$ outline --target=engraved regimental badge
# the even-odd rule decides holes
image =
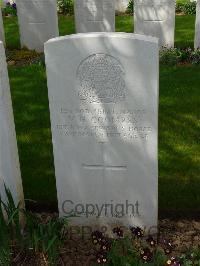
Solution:
[[[124,79],[124,71],[123,67],[119,61],[115,58],[109,55],[100,53],[98,54],[94,54],[88,57],[80,63],[77,72],[77,76],[79,87],[78,95],[81,101],[89,103],[116,103],[125,100],[125,87],[126,87]]]

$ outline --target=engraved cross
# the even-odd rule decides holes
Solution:
[[[106,172],[104,171],[110,170],[127,171],[127,165],[123,164],[108,164],[105,159],[105,142],[99,142],[101,149],[102,158],[102,162],[101,163],[93,164],[84,164],[86,163],[82,164],[82,165],[84,169],[93,170],[103,170],[104,174]]]

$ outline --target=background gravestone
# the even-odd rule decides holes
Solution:
[[[125,12],[128,6],[129,2],[129,0],[115,0],[115,7],[116,11],[121,12]]]
[[[17,205],[20,201],[22,206],[24,206],[23,191],[20,171],[18,153],[13,115],[11,97],[7,70],[5,54],[3,44],[4,43],[0,42],[0,122],[1,120],[0,127],[0,194],[5,201],[4,182],[11,191],[13,196]]]
[[[0,41],[4,41],[2,42],[5,43],[4,28],[2,16],[2,12],[0,7]]]
[[[153,36],[159,38],[160,46],[164,46],[173,47],[174,45],[174,41],[175,19],[175,0],[134,0],[134,21],[135,33]]]
[[[44,43],[51,38],[59,36],[58,24],[57,11],[56,0],[17,0],[17,11],[19,24],[20,34],[21,46],[24,47],[41,52],[44,50]]]
[[[45,54],[47,70],[49,98],[51,118],[57,188],[60,215],[67,215],[72,211],[81,218],[74,218],[74,223],[85,224],[103,224],[118,223],[126,225],[135,224],[148,227],[157,225],[157,171],[158,91],[158,42],[156,38],[124,33],[90,33],[74,35],[53,39],[45,44]]]
[[[74,6],[75,16],[76,32],[78,33],[95,32],[114,32],[115,30],[115,0],[75,0]]]
[[[195,34],[195,49],[200,48],[200,1],[198,0],[197,3],[196,15],[196,19]]]

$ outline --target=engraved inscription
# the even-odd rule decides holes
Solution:
[[[86,108],[84,109],[70,109],[62,107],[60,110],[62,117],[62,124],[57,124],[56,129],[63,135],[67,137],[93,137],[100,141],[105,141],[110,138],[118,138],[126,140],[135,139],[135,140],[139,139],[148,140],[148,139],[152,132],[152,126],[146,122],[146,110],[135,110],[121,109],[119,110],[114,108],[112,109],[108,109],[98,108],[90,110]]]
[[[116,103],[125,100],[125,91],[126,87],[124,79],[124,71],[123,67],[119,61],[115,58],[106,54],[102,54],[98,53],[100,54],[95,54],[90,56],[83,61],[81,63],[78,68],[77,73],[77,79],[79,83],[79,91],[78,96],[82,102],[93,103]]]

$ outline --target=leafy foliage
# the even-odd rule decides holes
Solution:
[[[0,208],[0,265],[7,265],[10,261],[10,239],[8,227],[6,221],[5,221],[2,208]],[[0,201],[1,203],[1,199]]]
[[[74,0],[57,0],[57,9],[60,14],[71,15],[75,14],[74,13]]]
[[[113,229],[113,237],[114,238],[110,239],[100,231],[96,231],[92,233],[92,238],[93,244],[99,247],[99,250],[97,247],[96,263],[101,264],[105,264],[111,266],[119,266],[117,265],[126,266],[132,265],[137,266],[143,266],[147,265],[154,266],[163,266],[167,261],[168,256],[172,251],[172,246],[170,242],[166,240],[162,240],[162,242],[158,242],[157,237],[145,236],[144,232],[141,228],[137,227],[130,227],[130,233],[126,235],[120,226]]]
[[[47,223],[43,223],[41,220],[31,213],[26,212],[26,232],[25,240],[27,248],[32,250],[36,253],[38,252],[42,252],[48,258],[48,262],[55,265],[59,255],[59,248],[62,246],[65,234],[65,229],[67,225],[67,223],[65,219],[63,219],[51,218]]]
[[[0,205],[2,206],[0,209],[0,265],[4,265],[6,266],[11,264],[13,251],[16,250],[20,251],[24,250],[24,252],[28,254],[31,250],[37,258],[37,254],[41,253],[45,256],[47,260],[50,265],[55,265],[59,255],[59,248],[63,245],[67,223],[66,219],[50,218],[48,222],[44,223],[36,216],[29,212],[23,211],[19,209],[19,205],[15,206],[14,200],[11,193],[9,189],[5,187],[5,194],[8,202],[3,202],[0,198]],[[26,221],[26,225],[23,229],[20,223],[20,216],[23,214]]]
[[[11,193],[9,189],[5,186],[5,195],[7,199],[7,203],[3,201],[0,194],[0,229],[1,227],[0,234],[0,265],[9,265],[9,263],[11,259],[11,243],[14,244],[20,244],[22,239],[20,221],[20,212],[19,205],[15,206],[14,200]]]
[[[11,4],[9,3],[11,2],[7,2],[5,7],[3,8],[2,12],[4,16],[8,16],[9,15],[13,16],[17,16],[17,10],[16,5],[15,3]]]
[[[164,65],[173,66],[177,65],[179,63],[188,63],[196,65],[199,65],[200,63],[200,49],[193,50],[190,48],[183,49],[177,48],[172,48],[168,49],[164,48],[160,51],[160,63]]]
[[[131,14],[135,13],[134,12],[134,4],[133,0],[130,0],[127,7],[126,13]]]
[[[176,6],[176,12],[179,13],[181,12],[185,14],[186,15],[195,15],[196,13],[196,4],[195,0],[194,2],[187,1],[189,2],[183,3],[177,3]]]

